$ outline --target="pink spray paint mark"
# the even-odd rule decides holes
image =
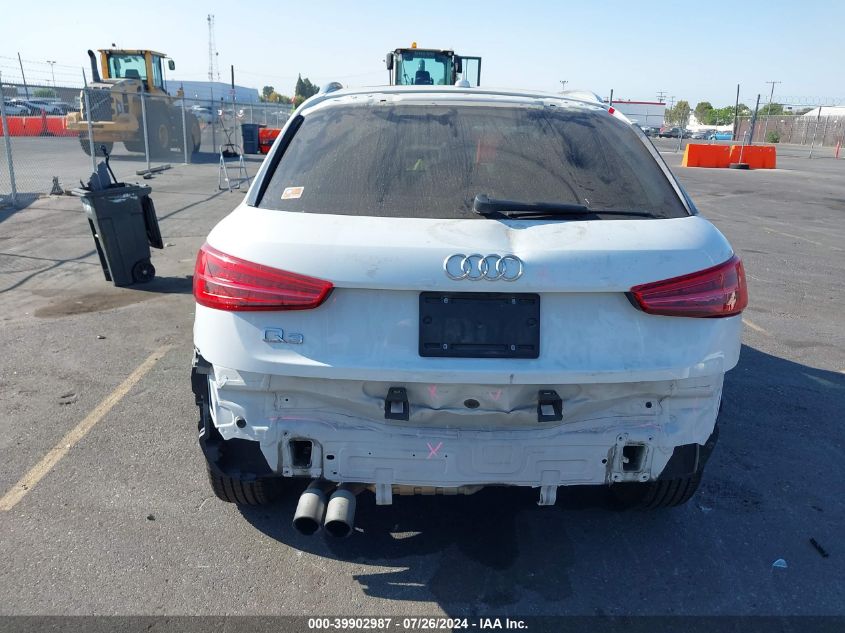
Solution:
[[[429,385],[428,388],[429,393],[432,399],[437,397],[437,386],[435,385]]]
[[[490,392],[490,396],[492,397],[494,401],[498,401],[501,396],[502,392],[501,388]]]
[[[427,443],[430,452],[427,458],[427,459],[431,459],[433,457],[437,456],[437,452],[442,446],[443,442],[442,441],[438,443],[436,447],[432,447],[431,443]]]

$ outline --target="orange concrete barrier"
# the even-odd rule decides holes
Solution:
[[[776,147],[771,145],[757,145],[749,146],[733,145],[730,149],[730,162],[735,163],[740,162],[740,154],[742,157],[741,162],[748,164],[751,169],[776,169]]]
[[[686,146],[681,166],[690,167],[727,168],[731,162],[730,153],[730,147],[726,145],[696,144],[691,143]]]
[[[267,154],[273,143],[280,133],[281,129],[273,128],[261,128],[259,131],[259,150],[261,154]]]
[[[66,127],[66,121],[64,116],[7,116],[9,131],[10,136],[77,136],[79,132],[69,131]],[[0,119],[0,135],[6,134]]]

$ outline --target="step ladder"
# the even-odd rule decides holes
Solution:
[[[228,189],[229,193],[236,189],[240,189],[243,182],[249,185],[250,178],[247,172],[241,148],[233,143],[227,143],[220,146],[219,158],[218,181],[218,190],[223,190]],[[230,170],[235,173],[230,175]]]

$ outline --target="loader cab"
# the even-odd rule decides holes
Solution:
[[[165,64],[166,56],[153,51],[108,49],[100,51],[103,77],[109,79],[133,79],[141,81],[145,91],[152,93],[166,93]],[[172,60],[167,60],[167,67],[172,70],[176,67]]]
[[[414,42],[410,48],[402,48],[389,52],[386,57],[386,66],[390,73],[390,85],[454,85],[461,75],[473,86],[478,86],[480,82],[480,72],[481,58],[458,56],[452,50],[419,49]]]

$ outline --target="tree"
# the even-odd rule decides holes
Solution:
[[[275,92],[274,86],[263,86],[260,101],[272,101],[271,97]]]
[[[669,125],[675,125],[681,127],[685,127],[689,120],[691,109],[689,103],[685,100],[680,100],[674,107],[666,109],[664,116],[665,121]]]
[[[770,103],[772,104],[767,104],[759,109],[759,115],[780,115],[784,114],[784,110],[782,105],[777,103]]]
[[[49,88],[38,88],[33,91],[33,97],[38,98],[53,98],[57,96],[54,90]]]
[[[294,93],[295,97],[299,96],[303,97],[303,100],[312,96],[318,92],[319,88],[312,83],[308,78],[303,79],[300,73],[297,80]],[[296,103],[295,98],[293,103]]]
[[[714,108],[710,102],[703,101],[697,104],[694,111],[696,119],[698,120],[699,124],[706,125],[713,125],[711,119]]]

